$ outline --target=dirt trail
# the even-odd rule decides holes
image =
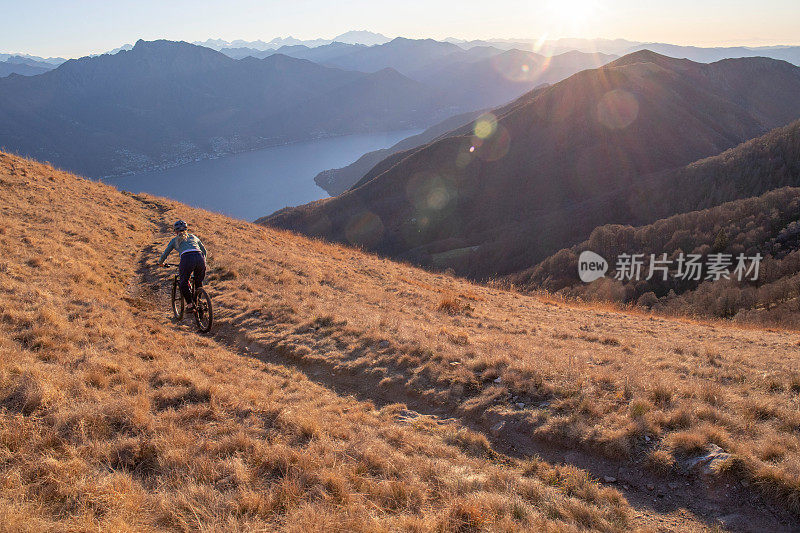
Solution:
[[[379,375],[290,352],[278,347],[282,339],[275,331],[272,342],[254,342],[227,316],[225,308],[215,308],[215,326],[206,338],[241,356],[254,357],[269,363],[289,367],[300,371],[312,381],[340,395],[348,395],[380,407],[390,404],[405,404],[411,412],[405,417],[428,416],[449,420],[484,434],[499,454],[517,458],[535,455],[552,464],[570,464],[586,471],[601,482],[605,480],[623,494],[636,512],[635,525],[657,531],[729,531],[778,532],[800,531],[800,523],[784,511],[770,506],[758,496],[725,479],[713,483],[708,480],[684,477],[659,477],[629,461],[615,461],[587,451],[533,439],[532,425],[520,415],[494,415],[467,413],[454,404],[433,402],[398,383],[386,383]],[[177,324],[172,318],[166,298],[168,271],[154,268],[156,259],[169,234],[169,228],[162,218],[166,208],[154,202],[146,202],[147,206],[155,211],[152,220],[162,231],[141,253],[137,273],[140,294],[149,294],[154,309],[142,310],[150,317],[165,323],[171,322],[184,335],[199,335],[188,318]],[[265,325],[264,330],[269,333],[269,326]]]

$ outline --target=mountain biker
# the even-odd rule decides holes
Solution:
[[[189,281],[190,276],[193,272],[196,288],[202,287],[206,269],[206,250],[199,238],[188,232],[188,224],[182,220],[178,220],[173,225],[173,229],[176,235],[169,243],[159,259],[159,264],[166,267],[165,262],[172,250],[177,250],[180,256],[179,270],[181,294],[187,303],[187,311],[194,312],[194,300]]]

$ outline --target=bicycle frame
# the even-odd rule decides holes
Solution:
[[[192,293],[192,303],[194,307],[194,320],[199,330],[204,333],[210,332],[213,322],[213,309],[210,297],[206,291],[202,288],[198,289],[194,275],[192,272],[189,280]],[[185,303],[180,290],[180,274],[176,273],[173,277],[172,292],[172,308],[174,316],[176,320],[182,320],[184,313],[184,307]],[[165,266],[176,267],[179,265],[165,263]]]

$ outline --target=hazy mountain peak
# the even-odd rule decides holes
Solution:
[[[124,51],[131,50],[134,46],[128,43],[121,46],[105,52],[105,54],[112,55],[113,55],[121,51]]]
[[[371,76],[376,78],[393,79],[408,81],[410,79],[395,69],[391,67],[386,67],[370,75]]]
[[[534,52],[527,51],[514,48],[503,52],[497,55],[498,57],[509,58],[513,58],[521,60],[532,59],[536,59],[537,61],[545,57]]]
[[[136,51],[159,51],[159,52],[171,49],[176,49],[180,48],[185,49],[201,49],[205,48],[183,41],[175,41],[163,39],[159,39],[150,41],[146,41],[142,39],[138,39],[131,50]]]
[[[431,38],[416,39],[404,37],[396,37],[389,42],[394,43],[409,43],[418,42],[444,44],[452,44],[450,43],[445,43],[441,41],[437,41]]]
[[[662,67],[671,69],[678,68],[685,68],[692,65],[698,65],[695,62],[687,59],[678,59],[660,54],[647,49],[643,49],[628,54],[608,64],[609,67],[617,67],[641,63],[652,63]]]
[[[150,57],[162,59],[173,59],[179,57],[183,58],[198,57],[211,58],[225,62],[229,61],[229,58],[220,52],[206,47],[196,45],[183,41],[174,41],[162,39],[150,41],[146,41],[139,39],[130,51],[121,51],[120,54],[133,54],[133,56]]]
[[[369,46],[384,44],[390,41],[389,38],[379,33],[376,33],[365,30],[351,30],[333,38],[333,41],[348,44],[361,44]]]
[[[318,65],[306,59],[298,58],[282,53],[277,52],[262,59],[250,58],[260,63],[275,66],[306,64],[311,64],[321,69],[328,68],[321,65]]]

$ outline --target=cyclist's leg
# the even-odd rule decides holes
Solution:
[[[201,288],[203,286],[203,282],[206,272],[206,266],[204,257],[200,254],[197,254],[198,258],[196,263],[194,267],[194,277],[195,285],[197,289]]]
[[[179,286],[184,299],[190,306],[193,302],[193,297],[192,290],[189,283],[189,279],[193,269],[194,265],[189,256],[191,254],[185,254],[181,256],[179,267],[179,271],[180,281]]]

